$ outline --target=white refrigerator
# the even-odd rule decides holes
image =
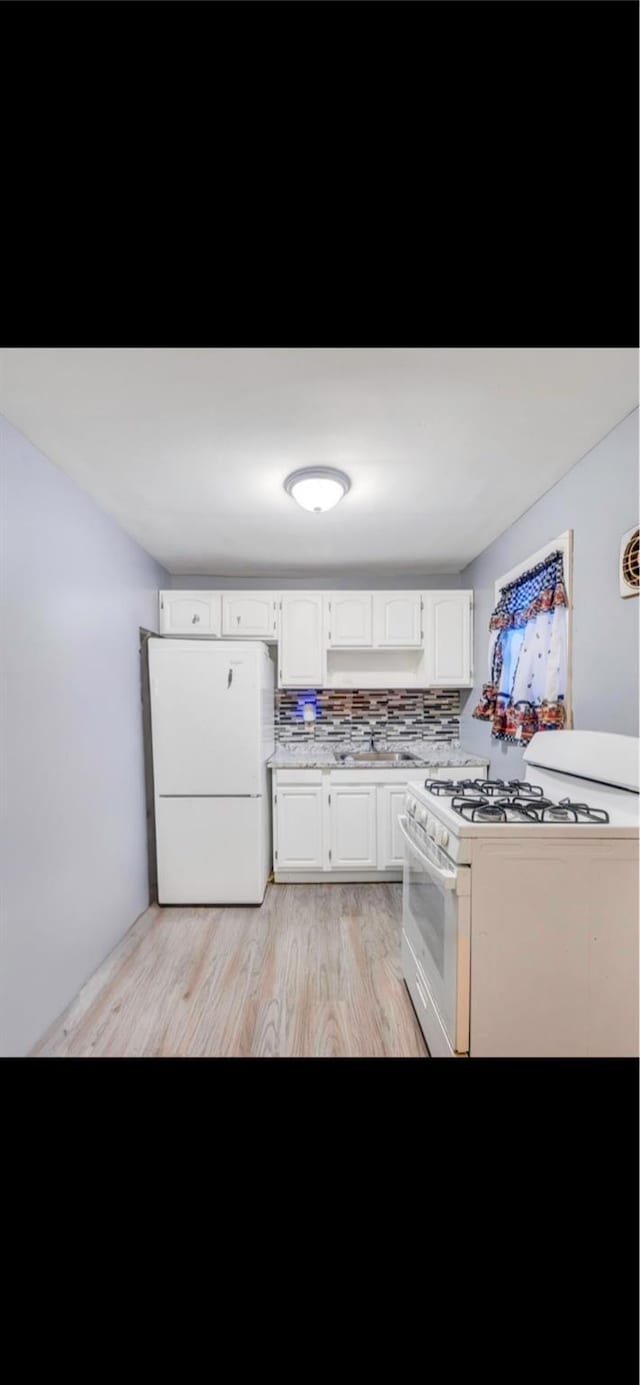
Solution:
[[[160,904],[261,904],[271,866],[271,816],[266,763],[274,748],[274,664],[265,643],[155,638],[148,640],[158,886]]]

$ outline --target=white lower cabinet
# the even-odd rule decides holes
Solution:
[[[486,778],[487,767],[437,767],[422,767],[407,771],[396,769],[391,770],[277,769],[273,771],[274,871],[276,880],[334,878],[341,880],[376,879],[400,879],[404,861],[403,842],[398,820],[403,811],[407,785],[412,781],[422,782],[427,777],[443,779]]]
[[[323,844],[323,785],[321,781],[317,783],[276,784],[274,799],[274,871],[321,871],[325,866]]]
[[[330,790],[330,829],[331,839],[330,856],[331,868],[335,870],[355,869],[360,870],[374,870],[378,867],[377,850],[377,824],[376,804],[377,788],[376,784],[338,785],[332,783]]]
[[[381,870],[402,869],[404,856],[403,841],[398,822],[399,815],[403,812],[406,785],[378,785],[377,792],[378,818],[378,865]]]

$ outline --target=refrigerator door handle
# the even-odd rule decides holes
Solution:
[[[233,670],[230,666],[228,673],[227,686],[227,690],[231,687],[233,676]]]

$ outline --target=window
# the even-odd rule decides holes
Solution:
[[[527,743],[537,731],[560,730],[571,724],[570,692],[570,601],[572,553],[572,531],[568,531],[497,580],[495,590],[496,604],[490,620],[489,659],[489,682],[484,685],[480,701],[473,713],[474,717],[491,721],[493,738],[516,743]]]

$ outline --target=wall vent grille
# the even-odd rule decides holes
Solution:
[[[622,538],[620,552],[620,596],[625,597],[638,595],[640,588],[640,529],[636,527],[625,534]]]

